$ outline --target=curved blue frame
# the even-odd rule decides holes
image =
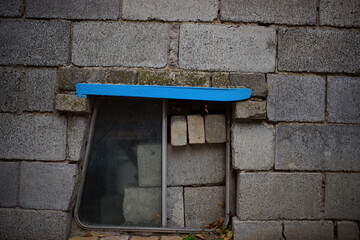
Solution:
[[[77,96],[84,97],[88,95],[107,96],[139,97],[149,98],[172,99],[192,100],[213,101],[219,101],[223,102],[244,100],[250,98],[252,93],[251,89],[245,88],[216,88],[194,87],[168,86],[131,85],[98,84],[87,83],[78,83],[76,86],[76,92]]]

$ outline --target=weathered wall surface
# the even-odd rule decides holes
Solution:
[[[232,165],[237,171],[236,216],[233,221],[235,239],[359,239],[360,201],[360,6],[359,0],[317,0],[269,1],[225,0],[193,1],[163,0],[159,1],[125,0],[87,1],[3,0],[0,4],[0,226],[1,239],[66,239],[76,197],[84,139],[90,115],[86,100],[73,97],[75,83],[83,82],[221,87],[251,87],[254,95],[251,100],[234,104],[232,132]],[[179,211],[191,211],[190,195],[209,191],[205,187],[197,189],[174,186],[170,192],[185,199],[173,198],[174,202],[181,201],[185,208]]]

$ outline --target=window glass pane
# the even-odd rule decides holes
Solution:
[[[78,213],[81,222],[88,225],[117,226],[142,226],[157,227],[161,226],[161,147],[162,125],[162,101],[150,99],[101,99],[99,106],[86,173],[81,202]]]

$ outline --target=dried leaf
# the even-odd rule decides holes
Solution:
[[[102,237],[107,237],[107,235],[103,234],[98,234],[97,237],[104,238]]]
[[[201,234],[196,234],[195,236],[201,239],[205,240],[206,238]]]
[[[84,237],[93,237],[93,233],[91,232],[87,232],[87,233],[82,236]]]
[[[233,232],[232,231],[228,231],[226,235],[226,237],[231,238],[233,237]]]

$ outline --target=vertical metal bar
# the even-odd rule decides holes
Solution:
[[[230,110],[231,112],[230,105],[232,103],[226,103],[226,153],[226,165],[225,169],[226,173],[225,188],[225,217],[224,226],[228,225],[229,221],[230,206],[230,165],[231,161],[230,157],[231,151],[230,147],[231,147],[230,137],[231,131],[230,132],[231,124],[231,117]]]
[[[167,100],[165,99],[163,100],[162,119],[162,227],[166,227],[167,225],[167,113],[166,109],[167,105]]]

